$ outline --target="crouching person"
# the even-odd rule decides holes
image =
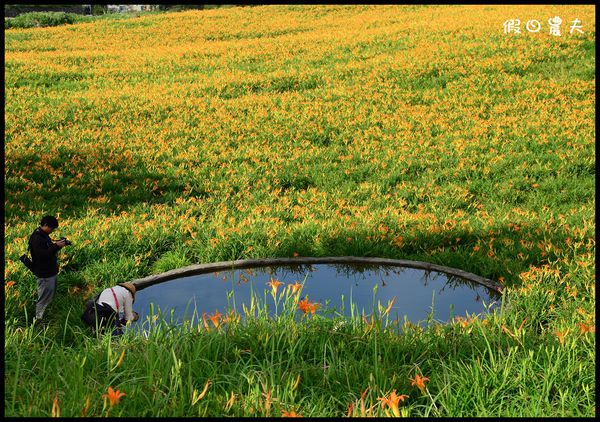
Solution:
[[[135,300],[136,289],[135,285],[129,282],[125,282],[104,290],[95,297],[87,302],[85,310],[82,316],[82,320],[95,331],[104,331],[112,328],[112,335],[119,335],[123,334],[123,327],[130,321],[137,321],[139,317],[138,313],[133,311],[132,307]]]

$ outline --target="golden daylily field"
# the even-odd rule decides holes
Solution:
[[[34,306],[34,278],[17,259],[26,250],[27,238],[45,213],[59,216],[59,233],[74,242],[61,253],[58,297],[49,312],[59,318],[71,306],[78,310],[91,293],[109,285],[200,262],[290,256],[375,256],[424,261],[460,268],[500,282],[511,299],[510,317],[549,344],[571,344],[582,356],[595,357],[595,259],[595,6],[545,6],[272,5],[144,15],[124,20],[101,20],[62,27],[5,30],[5,318],[21,325]],[[595,390],[593,358],[579,375],[588,399]],[[559,15],[563,21],[561,37],[549,35],[547,19]],[[504,34],[503,23],[508,19],[521,19],[521,34]],[[529,33],[524,26],[530,18],[542,22],[540,33]],[[581,20],[584,33],[568,33],[574,19]],[[582,404],[574,414],[591,415],[591,405]]]

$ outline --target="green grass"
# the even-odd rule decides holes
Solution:
[[[44,27],[50,27],[90,22],[99,21],[115,21],[125,27],[135,27],[141,24],[134,21],[124,22],[129,19],[168,13],[178,12],[182,10],[171,9],[162,11],[158,10],[150,11],[120,13],[114,12],[109,12],[91,15],[83,15],[75,13],[57,12],[50,11],[42,12],[30,12],[22,13],[13,18],[5,19],[5,29]],[[211,9],[221,7],[234,7],[232,6],[207,5],[206,9]]]
[[[595,405],[590,396],[594,383],[592,374],[584,370],[586,361],[593,360],[593,353],[575,345],[581,341],[590,343],[590,336],[574,336],[562,346],[556,338],[540,337],[532,324],[521,325],[511,320],[504,308],[496,315],[472,319],[467,326],[434,324],[428,329],[394,323],[380,311],[365,320],[355,313],[351,319],[327,318],[317,315],[293,319],[299,296],[279,296],[280,311],[273,317],[268,317],[265,302],[255,293],[255,300],[247,311],[252,317],[233,320],[216,328],[209,320],[207,329],[200,320],[172,327],[162,317],[152,324],[144,323],[145,335],[141,336],[130,330],[122,337],[113,339],[109,333],[97,338],[79,327],[77,309],[71,308],[62,327],[53,326],[41,331],[31,326],[17,328],[9,324],[6,334],[6,414],[23,416],[51,416],[53,399],[58,396],[60,415],[79,416],[85,408],[86,416],[208,416],[212,415],[275,416],[292,409],[305,416],[339,417],[347,414],[350,404],[354,404],[353,416],[361,415],[360,396],[367,389],[364,415],[385,415],[377,400],[395,389],[410,396],[401,406],[405,415],[418,416],[541,416],[557,412],[565,416],[584,416]],[[107,407],[102,397],[110,385],[127,393],[114,408]],[[431,378],[424,393],[410,384],[416,373]],[[210,379],[210,386],[205,396],[192,405],[192,397],[197,397]],[[265,394],[271,392],[271,407],[266,402]],[[232,391],[235,396],[233,403],[227,406]],[[38,360],[40,352],[48,357]],[[499,327],[509,326],[507,333]],[[531,398],[531,391],[540,392]]]
[[[31,12],[18,15],[17,17],[10,19],[5,19],[5,29],[14,28],[48,27],[75,23],[83,21],[83,16],[74,13],[56,12]]]

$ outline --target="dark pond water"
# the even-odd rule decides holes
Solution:
[[[456,316],[461,316],[486,313],[499,306],[500,295],[484,286],[439,272],[393,266],[389,267],[339,264],[313,264],[307,265],[264,267],[189,276],[152,285],[138,291],[134,308],[140,315],[140,320],[134,326],[140,327],[148,326],[147,317],[157,314],[158,309],[162,316],[174,323],[179,323],[183,320],[199,321],[203,313],[210,315],[217,311],[224,315],[232,308],[244,319],[243,304],[249,309],[252,295],[258,300],[262,307],[267,306],[269,315],[273,315],[277,309],[280,314],[282,307],[281,302],[276,306],[269,281],[276,280],[285,284],[278,286],[278,295],[290,285],[297,283],[303,283],[299,298],[308,297],[308,302],[321,304],[316,313],[324,316],[360,314],[364,313],[367,317],[381,305],[383,310],[395,298],[387,320],[407,320],[415,324],[422,323],[432,316],[435,321],[445,322]],[[302,310],[296,310],[299,319],[302,315]]]

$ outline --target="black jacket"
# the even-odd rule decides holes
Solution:
[[[38,227],[32,234],[29,239],[29,250],[31,254],[33,265],[32,271],[37,277],[42,278],[51,277],[58,274],[59,270],[57,256],[57,252],[61,249],[53,243],[48,234],[47,234]]]

